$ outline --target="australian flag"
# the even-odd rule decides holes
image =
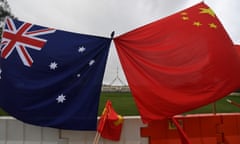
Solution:
[[[96,130],[98,109],[99,100],[104,72],[109,49],[111,42],[111,38],[107,38],[63,31],[28,23],[10,18],[6,18],[2,35],[1,48],[0,71],[0,107],[16,118],[24,122],[41,126],[53,127],[62,129],[81,130]]]

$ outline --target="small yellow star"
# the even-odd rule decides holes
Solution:
[[[182,20],[189,20],[189,17],[185,16],[182,16]]]
[[[212,16],[213,17],[215,17],[215,14],[213,10],[209,8],[200,8],[201,12],[200,10],[200,14],[208,14]]]
[[[216,29],[217,27],[217,25],[213,23],[211,23],[210,22],[209,27],[212,28]]]
[[[187,15],[187,12],[182,12],[181,15]]]
[[[193,23],[193,25],[198,27],[202,25],[199,21],[197,21]]]

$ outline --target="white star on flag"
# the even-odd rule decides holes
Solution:
[[[95,60],[91,60],[89,63],[89,66],[92,66],[95,62]]]
[[[0,67],[0,80],[1,78],[2,69]]]
[[[77,75],[78,79],[81,75],[79,72]]]
[[[57,63],[55,62],[51,62],[49,66],[51,70],[55,70],[57,67]]]
[[[58,103],[62,103],[67,99],[64,97],[67,97],[62,94],[60,95],[56,98],[56,99]]]
[[[81,46],[80,48],[79,46],[78,52],[82,53],[87,49],[83,46]]]

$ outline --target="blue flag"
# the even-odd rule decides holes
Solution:
[[[104,72],[109,49],[111,42],[111,38],[107,38],[95,36],[80,34],[58,30],[7,18],[6,17],[5,25],[2,36],[1,48],[0,71],[0,106],[11,115],[24,122],[36,125],[65,129],[78,130],[96,130],[98,109],[99,100]]]

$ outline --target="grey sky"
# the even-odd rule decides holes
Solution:
[[[108,37],[114,29],[116,36],[132,30],[138,27],[149,23],[193,5],[202,1],[200,0],[70,0],[66,1],[60,0],[8,0],[10,6],[13,14],[21,20],[45,26],[52,27],[64,30],[101,36]],[[240,11],[240,0],[204,0],[204,2],[210,6],[215,12],[228,32],[234,43],[240,44],[240,20],[238,15]],[[119,76],[127,85],[127,83],[117,56],[114,44],[112,43],[105,73],[104,80],[104,84],[110,84],[117,75],[117,68],[119,68]],[[121,84],[118,80],[115,85]]]

